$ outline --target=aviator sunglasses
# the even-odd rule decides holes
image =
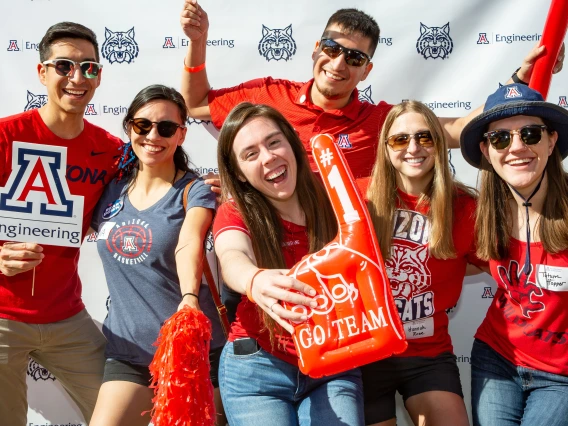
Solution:
[[[143,136],[149,134],[154,124],[156,124],[158,133],[161,137],[168,138],[173,136],[176,132],[178,128],[185,128],[185,126],[176,123],[171,121],[167,121],[153,122],[147,119],[143,118],[137,118],[129,120],[135,133]]]
[[[41,63],[44,65],[53,65],[57,74],[63,76],[72,77],[75,71],[75,66],[79,66],[82,74],[84,78],[91,79],[98,77],[102,69],[103,65],[99,63],[93,61],[89,61],[77,62],[67,59],[57,59],[53,60],[47,60]]]
[[[337,58],[342,52],[345,56],[345,60],[348,65],[356,67],[360,67],[371,61],[371,58],[366,54],[360,51],[346,48],[333,40],[326,38],[321,38],[321,48],[324,53],[328,56],[333,59]]]
[[[412,138],[414,138],[419,145],[425,148],[432,147],[434,144],[430,131],[420,131],[413,135],[409,134],[396,134],[388,137],[386,141],[393,151],[400,151],[406,149],[409,145]]]
[[[484,133],[483,135],[496,150],[501,150],[509,147],[512,141],[512,135],[518,134],[525,145],[533,145],[538,144],[541,140],[543,131],[547,129],[547,125],[528,125],[515,130],[497,130]]]

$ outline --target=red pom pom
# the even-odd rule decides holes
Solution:
[[[213,389],[209,374],[210,370],[209,359],[209,343],[211,339],[211,324],[207,317],[201,312],[190,308],[186,306],[166,321],[162,327],[156,344],[158,348],[149,367],[152,375],[152,383],[150,387],[155,388],[154,407],[151,412],[154,426],[192,425],[198,426],[215,424],[215,411]]]

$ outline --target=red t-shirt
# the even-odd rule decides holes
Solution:
[[[456,258],[444,260],[433,257],[429,252],[428,243],[430,227],[427,216],[428,206],[417,207],[418,198],[399,191],[399,195],[405,205],[400,205],[395,212],[394,226],[391,250],[391,258],[385,261],[392,291],[404,328],[408,342],[408,348],[404,353],[394,356],[405,357],[416,356],[433,357],[445,352],[454,352],[448,330],[448,310],[456,306],[461,293],[466,264],[482,265],[487,264],[476,257],[474,229],[476,200],[463,193],[454,200],[454,216],[453,237],[456,253]]]
[[[259,314],[257,305],[249,301],[247,297],[243,295],[237,309],[235,321],[232,323],[229,338],[231,342],[238,338],[249,337],[256,339],[261,348],[279,358],[291,364],[298,365],[298,356],[291,336],[285,330],[282,335],[276,335],[276,342],[281,342],[272,348],[268,331],[264,327]],[[308,253],[309,246],[307,233],[305,227],[283,220],[282,221],[284,231],[282,249],[287,268],[291,268]],[[228,202],[221,205],[218,210],[214,222],[213,231],[215,240],[223,231],[236,230],[242,232],[250,237],[250,234],[238,211],[232,202]]]
[[[541,243],[531,243],[531,272],[527,281],[523,272],[527,243],[511,238],[508,258],[500,261],[490,261],[491,272],[498,285],[493,302],[475,336],[515,365],[561,375],[568,376],[568,249],[555,255],[546,253]]]
[[[120,154],[118,148],[122,141],[98,127],[84,120],[84,131],[77,137],[69,140],[60,138],[53,134],[44,123],[37,110],[32,110],[5,118],[0,120],[0,187],[5,186],[12,169],[12,158],[13,142],[25,142],[45,145],[67,147],[67,159],[66,180],[71,194],[84,196],[82,236],[84,236],[90,224],[93,210],[105,186],[114,177],[116,156]],[[30,323],[50,323],[66,319],[81,311],[84,307],[81,297],[81,284],[78,273],[79,248],[42,245],[45,257],[40,265],[36,267],[34,296],[31,295],[32,283],[32,270],[10,277],[0,275],[0,318]]]
[[[385,118],[392,106],[382,101],[377,105],[359,101],[357,88],[353,91],[351,103],[340,109],[325,111],[311,102],[310,91],[314,80],[304,83],[269,78],[251,80],[234,87],[210,91],[208,97],[211,117],[214,125],[220,128],[228,114],[235,106],[244,101],[272,106],[281,112],[298,132],[308,154],[312,170],[317,173],[317,168],[312,156],[309,141],[315,135],[325,133],[332,135],[343,153],[360,188],[366,189],[366,180],[371,174],[375,160],[379,133]]]

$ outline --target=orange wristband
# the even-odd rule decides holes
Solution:
[[[184,64],[184,70],[189,73],[195,73],[200,71],[204,69],[205,67],[205,62],[200,65],[193,67],[189,67],[185,65],[185,61]]]
[[[262,272],[266,270],[264,269],[259,269],[259,270],[255,272],[256,273],[252,276],[251,280],[247,286],[246,291],[247,298],[253,303],[256,303],[252,295],[252,289],[256,276]]]

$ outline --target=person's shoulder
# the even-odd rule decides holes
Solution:
[[[85,135],[94,139],[100,143],[113,146],[117,148],[123,144],[123,141],[119,138],[113,135],[106,130],[92,123],[87,120],[84,120],[85,126]]]
[[[0,129],[5,132],[11,133],[15,131],[20,130],[24,128],[32,128],[33,117],[36,112],[35,110],[30,110],[24,112],[1,118],[0,119]]]

